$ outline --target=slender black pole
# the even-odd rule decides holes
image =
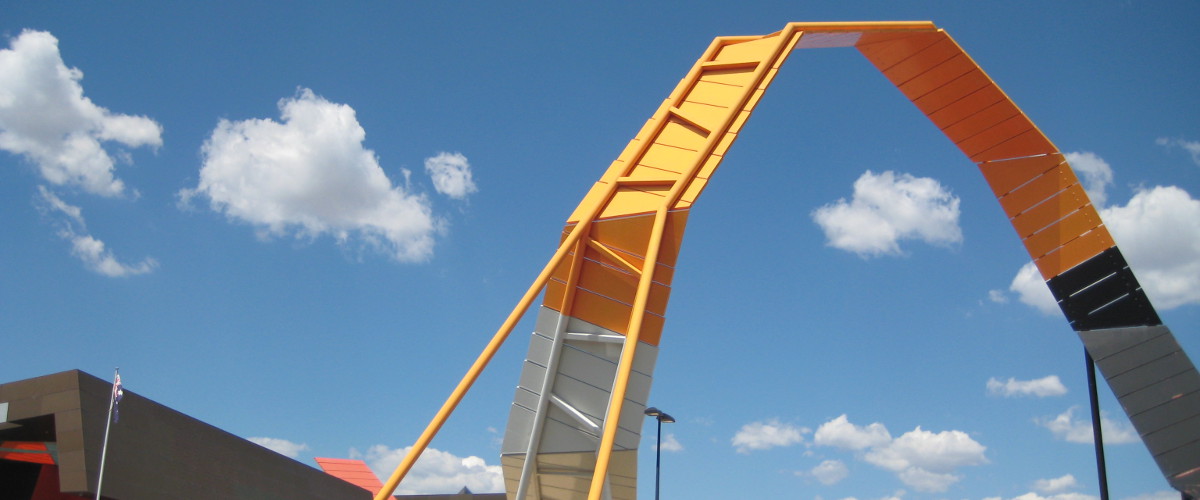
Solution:
[[[655,500],[659,500],[660,471],[661,459],[661,435],[662,421],[661,417],[656,417],[657,424],[656,463],[655,499]]]
[[[1103,445],[1102,432],[1098,399],[1095,371],[1095,363],[1089,352],[1085,350],[1086,367],[1090,397],[1092,425],[1097,465],[1097,469],[1100,491],[1100,500],[1109,500],[1106,466]]]

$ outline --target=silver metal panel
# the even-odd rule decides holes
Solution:
[[[553,344],[552,338],[535,332],[531,338],[530,347],[525,360],[544,366],[547,365]]]
[[[1165,402],[1173,402],[1176,398],[1188,393],[1187,391],[1180,391],[1178,385],[1187,381],[1193,374],[1184,373],[1164,380],[1159,383],[1121,397],[1118,401],[1129,416],[1139,415],[1156,408],[1162,407]]]
[[[502,447],[502,461],[507,490],[512,497],[518,489],[526,454],[539,419],[544,419],[537,442],[536,480],[527,494],[530,499],[567,499],[586,498],[618,364],[624,344],[624,335],[575,318],[563,318],[556,311],[543,307],[539,313],[515,394]],[[636,496],[636,455],[658,347],[639,342],[621,414],[609,470],[609,488],[613,498],[633,500]],[[547,366],[553,364],[556,330],[560,325],[560,319],[565,319],[563,340],[557,358],[557,370],[549,375]],[[540,394],[548,375],[552,377],[549,394]],[[549,401],[542,415],[535,414],[543,398]]]
[[[591,479],[590,471],[594,468],[595,453],[566,453],[548,454],[544,453],[538,455],[538,468],[540,472],[537,477],[539,488],[537,492],[531,492],[530,499],[540,492],[540,499],[551,500],[586,498]],[[613,499],[624,500],[636,500],[636,451],[614,451],[608,483]],[[502,456],[501,463],[506,477],[506,489],[511,492],[517,489],[516,481],[525,460],[522,455]]]
[[[1079,336],[1148,449],[1172,486],[1179,491],[1200,491],[1200,476],[1194,469],[1196,463],[1200,463],[1200,375],[1166,326],[1150,326],[1079,331]]]
[[[1200,429],[1200,415],[1196,415],[1183,421],[1167,426],[1143,436],[1143,441],[1149,449],[1173,450],[1191,442],[1197,441],[1197,429]]]
[[[1159,384],[1164,380],[1190,371],[1195,373],[1195,369],[1183,351],[1175,351],[1163,357],[1145,363],[1118,375],[1112,376],[1106,374],[1110,387],[1118,398],[1122,396],[1153,385]]]
[[[1195,491],[1197,487],[1196,474],[1187,475],[1188,472],[1193,472],[1194,465],[1200,455],[1200,442],[1194,441],[1154,457],[1156,461],[1167,476],[1171,486],[1180,491]]]
[[[1200,393],[1191,393],[1172,400],[1172,405],[1159,405],[1145,410],[1138,414],[1139,419],[1149,428],[1162,428],[1179,422],[1181,418],[1186,419],[1188,415],[1200,415]]]

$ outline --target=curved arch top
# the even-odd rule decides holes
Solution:
[[[853,46],[979,168],[1070,323],[1097,364],[1171,486],[1194,497],[1200,496],[1200,375],[1156,313],[1063,154],[947,33],[929,22],[862,22],[854,23],[791,23],[767,36],[717,37],[569,216],[556,253],[388,484],[393,489],[491,356],[538,294],[545,292],[501,451],[509,499],[636,499],[636,450],[679,248],[690,210],[792,50]]]

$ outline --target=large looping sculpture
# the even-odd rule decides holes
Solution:
[[[378,495],[383,500],[390,495],[538,295],[545,293],[511,411],[502,449],[502,462],[509,499],[635,499],[637,447],[677,255],[689,211],[789,53],[797,48],[854,47],[874,65],[980,169],[1069,322],[1098,366],[1171,486],[1194,497],[1200,496],[1200,375],[1156,313],[1062,153],[947,34],[929,22],[870,22],[862,23],[792,23],[770,36],[718,37],[568,218],[557,251]]]

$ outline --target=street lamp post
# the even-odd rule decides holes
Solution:
[[[655,495],[655,500],[659,500],[659,492],[661,464],[661,432],[663,423],[675,423],[675,419],[671,416],[654,407],[645,408],[644,415],[655,417],[657,421],[657,425],[656,464]]]

